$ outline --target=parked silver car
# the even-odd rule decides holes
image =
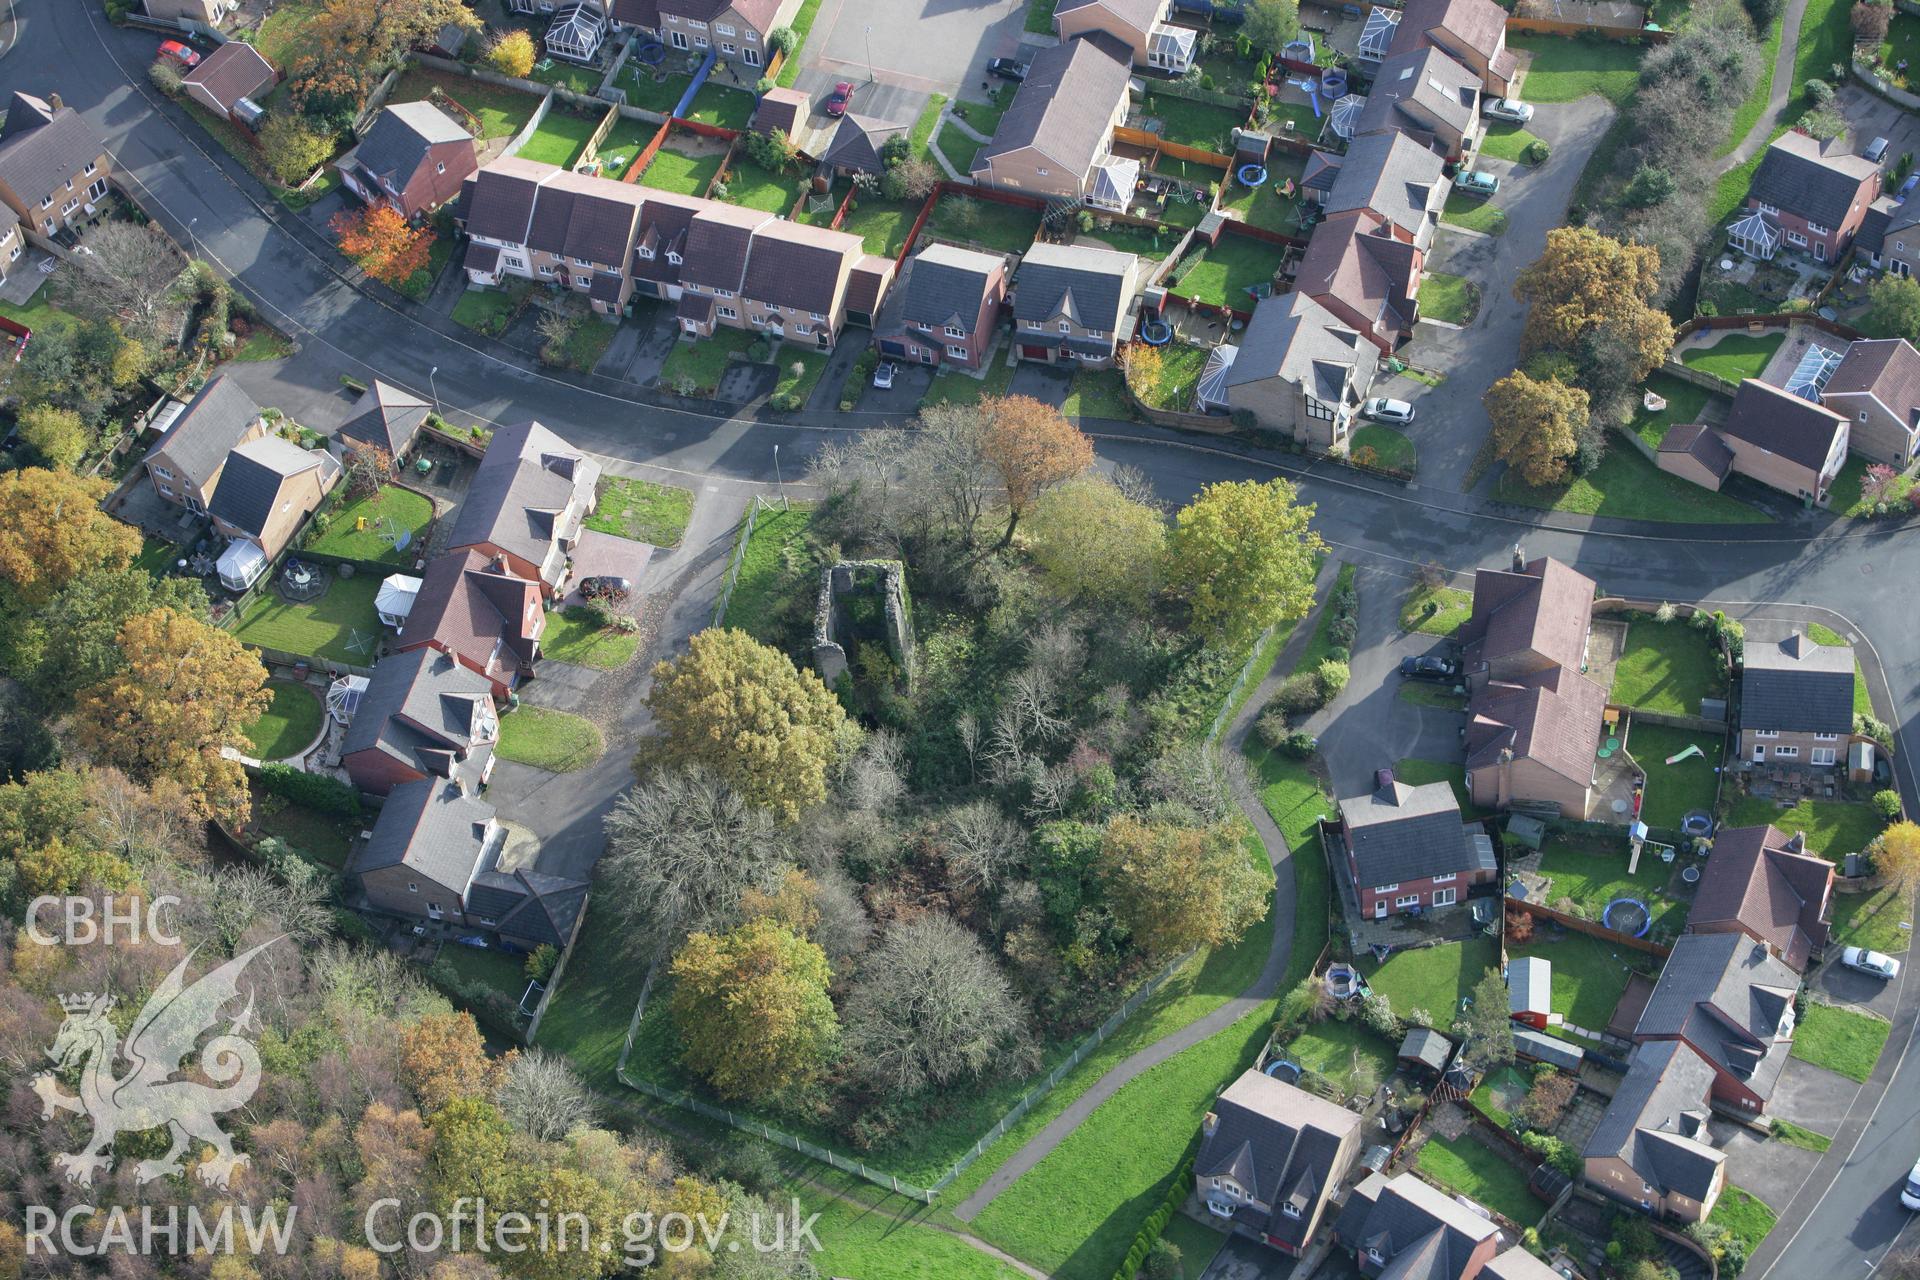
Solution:
[[[1877,978],[1889,980],[1899,975],[1900,963],[1887,955],[1855,946],[1844,948],[1840,959],[1844,966]]]
[[[1535,113],[1534,105],[1510,98],[1487,99],[1482,106],[1483,116],[1492,119],[1519,124],[1525,124],[1531,121]]]
[[[1376,397],[1365,401],[1361,408],[1361,416],[1372,421],[1401,425],[1411,424],[1415,416],[1415,409],[1405,401],[1383,397]]]

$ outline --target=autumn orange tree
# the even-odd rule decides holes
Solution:
[[[1890,825],[1873,843],[1872,850],[1874,867],[1877,874],[1904,896],[1911,893],[1916,884],[1920,884],[1920,826],[1910,821],[1902,821]]]
[[[24,604],[40,606],[81,573],[91,570],[124,568],[140,550],[141,540],[137,530],[106,515],[97,505],[112,488],[108,481],[40,468],[29,468],[0,475],[0,580],[11,584]]]
[[[238,761],[222,755],[222,748],[248,749],[245,731],[268,709],[272,698],[265,692],[266,672],[258,657],[227,632],[169,607],[130,617],[120,630],[119,645],[126,661],[124,671],[83,694],[74,715],[74,734],[97,763],[113,765],[157,791],[173,788],[198,816],[243,823],[250,811],[246,776]]]
[[[330,224],[337,237],[340,249],[373,278],[397,288],[428,265],[433,235],[429,228],[412,226],[398,211],[385,203],[364,209],[336,214]]]
[[[1084,472],[1093,462],[1092,442],[1056,408],[1029,396],[1013,396],[983,399],[980,409],[983,418],[979,453],[1005,487],[1009,518],[1000,546],[1009,545],[1019,520],[1044,490]]]
[[[1673,342],[1673,324],[1666,314],[1650,305],[1660,286],[1660,253],[1653,246],[1621,242],[1584,226],[1551,229],[1543,255],[1518,274],[1513,291],[1517,300],[1531,304],[1522,342],[1522,355],[1548,349],[1575,355],[1588,367],[1604,356],[1607,377],[1635,386],[1661,364]],[[1602,371],[1589,368],[1583,384],[1592,389],[1591,376]]]
[[[402,1032],[400,1061],[403,1079],[419,1095],[423,1107],[430,1115],[460,1096],[491,1096],[507,1064],[490,1058],[473,1017],[466,1011],[425,1016]]]
[[[1531,486],[1555,485],[1566,479],[1570,460],[1576,451],[1579,431],[1589,418],[1589,398],[1586,390],[1551,379],[1536,380],[1517,370],[1493,384],[1482,398],[1491,423],[1491,440],[1495,454]]]
[[[766,1097],[816,1078],[834,1056],[839,1036],[838,1019],[828,994],[830,968],[822,948],[764,916],[718,936],[696,931],[673,957],[669,1008],[684,1047],[682,1060],[726,1098]]]

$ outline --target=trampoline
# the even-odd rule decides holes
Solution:
[[[1349,86],[1348,76],[1345,69],[1334,67],[1324,69],[1321,74],[1321,93],[1330,99],[1337,99],[1346,94]]]
[[[1701,837],[1711,835],[1713,828],[1713,819],[1707,811],[1695,810],[1687,813],[1683,818],[1681,826],[1683,833],[1689,836]]]
[[[1276,1059],[1268,1064],[1264,1071],[1267,1076],[1289,1084],[1297,1083],[1303,1074],[1302,1068],[1297,1064],[1290,1061]]]
[[[1346,999],[1358,994],[1362,986],[1359,974],[1352,966],[1344,964],[1334,964],[1329,967],[1326,976],[1326,980],[1329,992],[1337,999]]]
[[[1688,885],[1697,884],[1701,876],[1701,871],[1698,865],[1689,865],[1681,869],[1681,880]]]
[[[1651,914],[1646,904],[1640,900],[1628,897],[1619,897],[1610,901],[1603,912],[1602,923],[1608,928],[1636,938],[1643,938],[1650,928]]]
[[[655,66],[663,62],[666,55],[666,48],[663,43],[656,41],[648,41],[640,46],[632,56],[635,61],[647,66]]]
[[[1143,322],[1140,329],[1142,340],[1151,346],[1163,346],[1170,342],[1173,332],[1172,326],[1164,320],[1154,319]]]
[[[1238,179],[1242,185],[1251,188],[1256,188],[1264,184],[1267,179],[1267,169],[1261,164],[1247,164],[1240,167],[1237,174]]]

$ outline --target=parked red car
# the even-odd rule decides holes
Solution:
[[[159,59],[171,61],[184,70],[191,70],[201,61],[201,55],[180,41],[166,40],[160,44],[157,55]]]
[[[850,82],[839,82],[826,100],[824,110],[829,116],[837,118],[843,116],[848,108],[855,86]]]

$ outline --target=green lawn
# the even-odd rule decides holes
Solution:
[[[801,1203],[807,1212],[821,1214],[813,1229],[822,1246],[812,1258],[821,1275],[869,1278],[873,1280],[1024,1280],[1023,1273],[930,1226],[901,1222],[862,1204],[802,1194]],[[919,1207],[912,1201],[894,1200],[898,1211],[911,1211]]]
[[[433,518],[433,504],[427,497],[397,485],[383,485],[376,494],[345,498],[329,510],[330,526],[310,544],[310,551],[372,564],[397,567],[411,566],[422,550],[422,539]],[[407,536],[404,550],[397,546],[402,534]]]
[[[1198,1280],[1227,1239],[1225,1234],[1182,1214],[1175,1213],[1161,1234],[1181,1250],[1182,1280]]]
[[[1711,395],[1706,389],[1664,373],[1656,373],[1648,380],[1645,389],[1667,400],[1667,408],[1656,412],[1645,409],[1643,401],[1636,401],[1635,414],[1629,428],[1656,450],[1672,426],[1700,420]]]
[[[1771,1120],[1772,1135],[1773,1139],[1792,1146],[1815,1152],[1823,1153],[1831,1148],[1832,1139],[1828,1136],[1776,1117]]]
[[[1619,106],[1631,95],[1638,81],[1639,65],[1645,51],[1643,46],[1596,40],[1573,39],[1543,35],[1516,35],[1509,38],[1508,47],[1531,58],[1523,89],[1525,100],[1536,103],[1571,102],[1590,93],[1600,94]]]
[[[172,542],[149,535],[143,535],[141,551],[135,556],[131,567],[144,570],[157,577],[173,571],[177,560],[181,558],[181,549]]]
[[[1173,290],[1191,299],[1251,312],[1257,301],[1247,289],[1270,284],[1286,258],[1282,247],[1228,233],[1222,236],[1218,244],[1206,249],[1192,265],[1176,269],[1180,274]]]
[[[1495,489],[1498,500],[1523,506],[1579,514],[1661,522],[1691,523],[1751,524],[1772,522],[1765,513],[1724,494],[1712,492],[1658,469],[1654,463],[1632,447],[1620,444],[1610,448],[1602,462],[1589,474],[1576,477],[1566,485],[1537,488],[1525,484],[1510,470],[1503,473]]]
[[[970,173],[977,153],[985,144],[976,141],[948,122],[939,129],[937,137],[937,147],[960,174],[965,175]],[[990,135],[991,130],[982,130]]]
[[[1003,84],[990,91],[992,101],[988,102],[961,99],[953,101],[950,114],[964,121],[976,131],[989,137],[995,132],[1006,108],[1011,104],[1016,91],[1014,86]]]
[[[1450,1141],[1436,1133],[1420,1148],[1414,1168],[1429,1181],[1471,1199],[1519,1226],[1532,1226],[1545,1216],[1546,1206],[1529,1192],[1526,1174],[1468,1134]]]
[[[1531,1077],[1509,1063],[1495,1069],[1483,1079],[1470,1096],[1472,1103],[1497,1123],[1504,1127],[1511,1123],[1511,1108],[1527,1095],[1531,1088]]]
[[[605,167],[606,176],[622,179],[639,154],[659,131],[660,126],[648,122],[620,117],[596,150],[596,157]]]
[[[429,99],[434,88],[478,118],[481,137],[488,140],[514,136],[530,119],[542,100],[537,96],[511,88],[460,76],[409,67],[403,74],[387,101],[397,103]]]
[[[662,146],[638,180],[639,185],[684,195],[703,196],[714,178],[718,175],[725,156],[723,152],[711,152],[696,156],[688,156]]]
[[[903,248],[921,206],[904,202],[890,201],[879,195],[866,195],[857,198],[855,206],[848,211],[840,229],[861,238],[867,252],[889,258],[896,258]]]
[[[1490,811],[1477,809],[1472,803],[1466,785],[1464,764],[1415,758],[1402,758],[1394,764],[1394,775],[1397,780],[1412,786],[1419,786],[1443,781],[1449,784],[1464,815],[1471,819],[1490,815]]]
[[[1488,200],[1459,193],[1450,193],[1443,207],[1442,221],[1487,235],[1496,236],[1503,234],[1507,225],[1507,215]]]
[[[1284,235],[1295,236],[1300,234],[1303,205],[1296,186],[1294,196],[1281,195],[1280,191],[1287,176],[1297,180],[1304,171],[1304,163],[1294,162],[1287,166],[1287,172],[1278,172],[1270,168],[1267,182],[1256,188],[1246,188],[1237,181],[1230,182],[1221,203],[1222,209],[1250,225]]]
[[[1021,253],[1030,248],[1039,229],[1040,215],[1033,210],[962,196],[947,196],[937,203],[927,225],[929,231],[947,239],[976,245],[998,252]]]
[[[1435,272],[1427,275],[1419,287],[1418,299],[1422,317],[1464,326],[1470,323],[1477,313],[1480,301],[1478,288],[1464,277],[1443,272]]]
[[[1648,957],[1579,932],[1570,931],[1551,941],[1538,931],[1527,945],[1509,945],[1509,958],[1538,957],[1551,963],[1551,1010],[1567,1021],[1593,1032],[1603,1031],[1625,991],[1633,969],[1631,962],[1647,963]]]
[[[1401,609],[1400,624],[1404,630],[1415,631],[1438,636],[1450,636],[1469,619],[1472,607],[1472,592],[1448,587],[1429,588],[1416,583],[1407,595]]]
[[[803,181],[797,174],[776,174],[768,171],[741,153],[737,153],[731,169],[723,180],[726,190],[725,199],[730,203],[774,214],[787,214],[798,200]]]
[[[1529,147],[1542,140],[1519,124],[1495,122],[1488,125],[1480,150],[1480,154],[1516,163],[1524,163],[1523,155]]]
[[[40,330],[52,323],[76,320],[72,315],[57,308],[48,299],[44,281],[35,290],[25,305],[21,305],[0,301],[0,315],[32,329]]]
[[[570,772],[583,768],[598,758],[604,750],[604,743],[599,729],[590,721],[575,715],[537,706],[523,705],[501,718],[497,751],[500,758],[555,772]]]
[[[486,948],[455,944],[442,945],[436,962],[443,960],[466,982],[482,984],[500,992],[517,1003],[528,986],[524,958]]]
[[[1610,700],[1619,704],[1669,714],[1700,715],[1699,704],[1702,698],[1726,696],[1725,682],[1719,677],[1714,649],[1708,633],[1683,621],[1660,622],[1650,617],[1636,616],[1630,620],[1625,651],[1615,671]]]
[[[1145,115],[1150,118],[1147,127],[1165,141],[1224,155],[1232,154],[1232,130],[1247,123],[1249,112],[1163,95],[1154,96],[1150,94],[1145,105]]]
[[[1369,423],[1360,426],[1353,431],[1350,443],[1350,457],[1355,461],[1406,472],[1412,472],[1417,464],[1417,450],[1412,441],[1402,432],[1383,424]]]
[[[1076,233],[1075,243],[1090,243],[1155,261],[1163,260],[1178,244],[1181,233],[1176,229],[1149,228],[1115,224],[1110,229]]]
[[[1880,45],[1879,52],[1883,76],[1895,87],[1911,92],[1920,81],[1920,18],[1897,10],[1892,15],[1886,39]],[[1898,69],[1902,61],[1908,65],[1905,71]]]
[[[773,396],[795,396],[803,405],[825,373],[829,359],[829,353],[813,350],[801,350],[789,347],[775,354],[780,370]]]
[[[503,333],[523,305],[530,286],[523,280],[499,288],[476,289],[471,287],[462,293],[451,312],[454,321],[487,336],[496,336]]]
[[[1663,897],[1662,892],[1672,875],[1673,867],[1650,853],[1643,853],[1633,874],[1628,874],[1629,853],[1623,836],[1616,840],[1588,839],[1567,835],[1554,835],[1544,844],[1539,871],[1551,882],[1546,896],[1549,906],[1571,898],[1575,914],[1601,922],[1606,906],[1616,898],[1627,897],[1646,903],[1653,914],[1651,933],[1678,933],[1685,923],[1689,908],[1688,902]]]
[[[976,378],[945,368],[936,374],[927,394],[921,404],[955,403],[972,404],[987,396],[1000,396],[1006,393],[1015,369],[1002,353],[983,378]]]
[[[268,587],[247,610],[243,620],[233,632],[244,643],[328,661],[372,667],[382,629],[373,603],[382,579],[377,574],[363,573],[343,579],[329,569],[330,583],[325,594],[317,600],[295,604],[286,601]],[[362,646],[350,647],[357,634]]]
[[[802,546],[813,514],[811,506],[796,505],[786,511],[762,510],[755,522],[753,535],[747,546],[739,574],[722,621],[725,626],[739,628],[766,642],[772,638],[770,616],[779,605],[778,593],[784,582],[784,567],[789,551]]]
[[[1317,864],[1324,875],[1324,861],[1315,845],[1310,859],[1306,855],[1308,842],[1317,840],[1317,822],[1320,817],[1337,817],[1337,807],[1319,779],[1300,761],[1266,750],[1249,738],[1248,758],[1253,767],[1262,802],[1290,848],[1295,851],[1295,869],[1308,862]]]
[[[1832,898],[1832,940],[1837,946],[1855,945],[1888,954],[1901,953],[1907,951],[1912,933],[1913,915],[1910,898],[1889,887],[1869,893],[1844,893],[1836,891]]]
[[[1882,503],[1898,511],[1905,503],[1916,481],[1912,475],[1897,474],[1888,484],[1883,494],[1874,501],[1868,501],[1863,493],[1866,478],[1867,460],[1856,454],[1849,457],[1830,489],[1830,509],[1837,514],[1857,518],[1874,515],[1876,503]]]
[[[797,79],[801,68],[801,55],[805,50],[806,42],[822,4],[822,0],[804,0],[791,23],[791,28],[799,40],[793,55],[784,59],[776,81],[781,87],[792,87]]]
[[[1785,339],[1785,333],[1755,335],[1727,330],[1712,346],[1689,348],[1682,353],[1681,360],[1686,366],[1736,385],[1741,379],[1758,377]]]
[[[1054,34],[1053,18],[1056,0],[1030,0],[1025,18],[1024,29],[1029,32],[1049,35]]]
[[[1279,1056],[1331,1080],[1341,1080],[1353,1070],[1357,1062],[1372,1064],[1376,1080],[1384,1081],[1395,1071],[1397,1046],[1390,1044],[1356,1020],[1341,1021],[1329,1018],[1303,1030],[1279,1051]]]
[[[316,0],[283,0],[260,23],[253,42],[257,50],[277,67],[285,67],[290,59],[298,55],[308,38],[307,30],[324,12],[326,5]]]
[[[618,328],[617,323],[589,313],[581,315],[558,352],[557,365],[581,372],[591,372],[610,346]]]
[[[624,91],[628,105],[655,112],[664,116],[672,113],[691,83],[691,75],[677,72],[667,74],[664,79],[655,81],[651,70],[644,74],[636,63],[630,61],[621,73],[618,82]]]
[[[1633,720],[1625,746],[1647,776],[1641,817],[1651,827],[1677,832],[1685,813],[1696,809],[1712,810],[1716,791],[1716,767],[1721,763],[1727,743],[1718,734],[1695,733]],[[1665,764],[1666,759],[1683,751],[1689,745],[1698,745],[1703,755],[1692,756],[1674,765]]]
[[[270,679],[265,686],[273,698],[269,709],[245,731],[255,757],[264,761],[284,759],[297,754],[313,742],[319,731],[324,712],[319,699],[305,684],[293,680]]]
[[[526,78],[540,83],[562,87],[578,94],[590,96],[596,91],[604,74],[600,70],[556,58],[543,56],[535,64]]]
[[[596,894],[590,901],[586,918],[562,979],[540,1027],[538,1045],[569,1058],[590,1085],[600,1090],[626,1092],[613,1075],[644,975],[644,965],[634,963],[622,950],[623,933],[620,909],[609,895]]]
[[[597,669],[612,670],[625,666],[633,658],[640,640],[637,633],[602,627],[594,622],[590,611],[578,605],[562,611],[548,613],[546,627],[540,640],[542,657]]]
[[[1174,343],[1158,349],[1160,353],[1158,373],[1152,384],[1138,389],[1139,398],[1151,408],[1192,412],[1198,382],[1203,371],[1209,354],[1209,348],[1183,343]]]
[[[1786,832],[1805,831],[1810,850],[1838,863],[1847,853],[1859,851],[1885,827],[1879,813],[1867,804],[1822,800],[1803,800],[1790,809],[1781,810],[1771,798],[1743,796],[1733,804],[1726,821],[1729,825],[1742,826],[1769,822]]]
[[[1126,396],[1123,376],[1118,370],[1110,369],[1092,373],[1081,371],[1075,373],[1067,396],[1061,406],[1062,413],[1072,420],[1095,418],[1125,421],[1133,416],[1132,407]]]
[[[252,792],[254,823],[260,835],[278,837],[294,850],[335,871],[344,869],[362,823],[361,819],[330,815],[269,795],[257,789]]]
[[[750,122],[755,103],[753,94],[709,79],[695,95],[684,118],[700,123],[736,130],[744,130]]]
[[[583,522],[586,528],[633,539],[658,547],[677,547],[690,519],[694,503],[694,494],[690,489],[631,477],[603,475],[597,483],[595,512]]]
[[[1709,1221],[1725,1228],[1743,1244],[1748,1254],[1759,1247],[1778,1219],[1774,1211],[1752,1194],[1736,1186],[1728,1185],[1708,1217]]]
[[[1444,1025],[1450,1021],[1487,969],[1498,965],[1497,950],[1490,939],[1476,938],[1469,941],[1395,952],[1382,964],[1362,957],[1359,966],[1371,987],[1387,996],[1396,1012],[1403,1014],[1412,1009],[1423,1009]]]
[[[933,94],[922,108],[908,136],[911,153],[920,159],[930,159],[932,137],[947,101],[944,94]],[[981,130],[991,135],[991,130]]]
[[[255,322],[246,339],[237,345],[232,357],[235,362],[258,362],[282,358],[293,354],[291,341],[276,330],[262,323]]]
[[[520,158],[570,168],[584,151],[587,142],[598,126],[598,120],[585,118],[564,112],[556,106],[550,110],[539,126],[516,154]]]
[[[718,326],[711,337],[694,339],[677,339],[659,374],[659,386],[671,389],[678,377],[685,375],[693,380],[696,395],[709,396],[713,394],[733,355],[742,354],[762,339],[757,333]]]

